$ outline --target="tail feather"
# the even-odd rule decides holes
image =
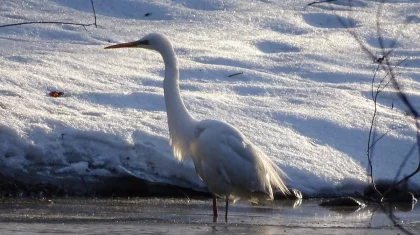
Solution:
[[[254,155],[256,156],[258,170],[260,175],[260,179],[264,182],[266,182],[266,186],[267,192],[270,198],[273,199],[273,189],[278,189],[286,196],[291,194],[289,190],[283,181],[282,177],[288,178],[286,174],[266,155],[260,149],[255,146],[253,146]]]
[[[285,196],[290,195],[291,195],[291,193],[280,176],[280,175],[285,177],[288,178],[286,174],[270,159],[268,161],[269,165],[268,168],[271,168],[267,171],[270,173],[270,181],[272,188],[274,188],[280,190]]]

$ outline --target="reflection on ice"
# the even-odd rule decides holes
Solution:
[[[65,199],[57,198],[50,201],[43,201],[32,199],[1,199],[0,208],[0,222],[38,223],[66,223],[73,222],[82,223],[93,222],[97,223],[104,222],[127,222],[146,223],[156,221],[164,223],[191,224],[207,224],[212,223],[212,215],[210,200],[184,199],[132,198],[115,198],[109,199],[75,198]],[[358,228],[392,226],[393,222],[389,220],[389,209],[382,210],[369,205],[354,212],[330,210],[319,206],[320,200],[279,200],[251,206],[247,201],[239,201],[230,206],[229,224],[246,225],[257,225],[299,227],[329,227]],[[394,216],[406,224],[418,222],[420,217],[420,210],[415,206],[411,212],[402,212],[391,207]],[[222,224],[225,222],[220,220],[218,224]],[[221,199],[219,206],[223,205]]]

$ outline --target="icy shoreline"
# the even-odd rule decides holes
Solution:
[[[375,19],[379,1],[355,1],[352,10],[347,9],[348,1],[340,0],[326,5],[306,6],[310,1],[287,1],[155,0],[95,0],[99,28],[56,24],[37,24],[0,28],[0,170],[8,177],[19,176],[22,182],[46,178],[56,183],[68,176],[82,193],[86,190],[81,178],[94,182],[102,178],[123,176],[120,166],[146,182],[170,184],[185,188],[200,189],[205,187],[197,176],[191,162],[176,162],[168,145],[168,131],[162,86],[163,64],[159,55],[141,50],[108,51],[102,49],[112,43],[134,40],[154,31],[166,34],[174,44],[181,68],[181,94],[189,111],[198,119],[218,119],[234,125],[278,164],[288,175],[287,186],[301,190],[307,197],[325,194],[347,196],[368,186],[366,147],[374,107],[371,99],[372,75],[377,65],[363,51],[341,22],[345,22],[378,57],[382,50],[377,38]],[[383,42],[386,50],[393,48],[392,63],[404,62],[396,69],[405,92],[413,103],[420,103],[420,62],[418,2],[409,0],[401,2],[392,1],[383,5]],[[405,106],[400,102],[394,90],[389,87],[382,92],[378,102],[377,137],[384,135],[374,148],[374,178],[393,180],[410,149],[416,142],[416,129]],[[0,22],[51,21],[92,22],[91,1],[7,0],[1,6]],[[417,169],[418,157],[414,153],[404,164],[400,177]],[[420,174],[410,180],[414,187],[420,187]],[[47,94],[52,91],[64,92],[63,97],[52,97]]]
[[[230,217],[226,225],[223,219],[213,223],[210,200],[206,199],[197,200],[185,198],[116,198],[112,199],[90,198],[71,198],[47,200],[19,199],[0,199],[5,203],[0,204],[0,230],[5,234],[16,234],[16,230],[23,235],[37,233],[60,233],[89,234],[140,234],[158,233],[183,234],[212,234],[216,233],[239,234],[319,234],[396,234],[401,233],[388,217],[387,212],[369,207],[354,211],[343,210],[331,210],[317,205],[323,200],[307,200],[298,205],[284,201],[276,201],[263,205],[256,205],[252,206],[245,202],[240,201],[231,205],[229,212]],[[419,206],[410,212],[394,210],[395,215],[405,222],[399,225],[414,233],[419,230]]]

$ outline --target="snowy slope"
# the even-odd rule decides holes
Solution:
[[[374,107],[371,97],[371,80],[376,64],[366,55],[340,22],[344,22],[359,35],[368,47],[380,56],[380,45],[376,37],[375,16],[379,1],[353,1],[353,8],[349,9],[344,0],[330,4],[305,6],[312,1],[238,0],[94,0],[99,28],[54,24],[37,24],[0,28],[0,169],[8,174],[23,172],[37,176],[64,178],[76,175],[97,177],[122,174],[120,169],[125,169],[144,179],[190,187],[203,187],[195,173],[192,162],[178,162],[173,158],[168,143],[168,132],[162,86],[163,64],[159,54],[138,49],[102,50],[106,46],[116,43],[136,40],[151,32],[164,33],[172,40],[179,58],[182,96],[192,115],[199,119],[217,119],[229,122],[238,128],[274,160],[288,175],[287,185],[299,189],[308,195],[331,193],[345,194],[360,191],[368,183],[366,149],[369,129]],[[384,39],[385,47],[396,47],[391,57],[394,62],[406,59],[397,70],[403,89],[414,103],[420,102],[420,22],[418,1],[394,1],[383,5]],[[389,87],[380,95],[378,105],[377,138],[390,130],[376,145],[374,156],[374,176],[383,179],[393,179],[404,157],[415,142],[415,127],[407,115],[407,109],[399,102],[394,90]],[[0,6],[0,23],[6,24],[30,21],[58,21],[82,23],[93,23],[93,17],[90,0],[4,0]],[[417,168],[418,157],[416,152],[405,165],[404,175]],[[47,95],[51,91],[64,91],[64,97],[54,98]],[[420,175],[411,181],[420,186]]]

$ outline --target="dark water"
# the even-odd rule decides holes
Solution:
[[[219,210],[222,215],[218,222],[213,222],[210,199],[200,200],[151,198],[115,199],[70,198],[66,199],[41,200],[29,199],[0,199],[0,234],[142,234],[267,234],[405,234],[394,225],[389,216],[390,211],[402,227],[415,234],[420,234],[420,211],[419,207],[405,208],[401,207],[383,208],[377,208],[370,206],[357,210],[329,209],[318,206],[321,200],[304,200],[303,202],[281,201],[270,202],[263,205],[251,206],[245,201],[238,202],[229,206],[229,221],[225,225],[224,218],[223,204],[220,200]]]

